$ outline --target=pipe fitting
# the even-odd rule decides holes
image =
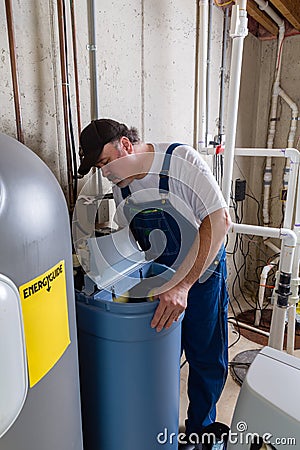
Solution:
[[[289,247],[295,247],[297,242],[297,238],[296,233],[292,230],[285,228],[281,228],[280,231],[280,239],[282,239],[285,245]]]
[[[262,0],[255,0],[255,1],[258,5],[260,10],[264,11],[269,5],[268,1]]]

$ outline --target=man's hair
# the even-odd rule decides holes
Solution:
[[[123,132],[122,136],[119,137],[120,138],[123,136],[125,136],[129,139],[132,144],[135,144],[140,142],[139,134],[137,128],[133,127],[131,127],[127,130]]]

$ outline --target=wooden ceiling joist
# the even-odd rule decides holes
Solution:
[[[274,7],[276,7],[285,18],[292,24],[294,28],[300,31],[300,1],[298,0],[270,0]]]
[[[263,11],[259,9],[258,5],[256,4],[254,0],[248,0],[247,3],[247,13],[259,23],[268,31],[272,34],[272,35],[277,36],[279,31],[277,26],[276,25]],[[271,1],[275,1],[277,0],[273,0]]]

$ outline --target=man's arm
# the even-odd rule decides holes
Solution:
[[[158,332],[165,328],[169,328],[185,309],[187,305],[187,298],[189,290],[211,264],[216,256],[231,225],[230,217],[226,208],[222,208],[205,217],[199,229],[199,232],[189,252],[181,265],[170,281],[163,285],[160,289],[160,293],[155,297],[159,297],[160,301],[151,323],[152,328],[156,328]]]

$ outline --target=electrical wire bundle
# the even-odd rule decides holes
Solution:
[[[270,304],[271,293],[267,296],[268,300],[261,309],[257,301],[260,284],[260,270],[271,262],[279,254],[275,254],[270,257],[262,248],[260,244],[259,237],[246,235],[236,234],[232,251],[227,251],[227,255],[231,255],[234,269],[236,273],[231,286],[231,294],[229,304],[234,317],[228,317],[228,320],[235,320],[238,332],[238,338],[231,344],[229,348],[236,344],[239,340],[241,335],[237,315],[244,312],[236,293],[237,287],[244,303],[249,306],[250,310],[253,310],[254,317],[258,307],[261,312],[268,308]],[[260,258],[255,260],[255,263],[260,262],[255,271],[255,278],[248,278],[249,260],[252,261],[250,250],[252,246],[256,246],[263,255],[263,259]],[[231,195],[232,206],[234,214],[234,221],[239,224],[243,223],[244,209],[244,201],[237,201]],[[275,275],[278,265],[274,263],[268,275],[268,279],[265,285],[266,288],[272,290],[275,285]],[[257,209],[256,213],[257,225],[261,225],[260,214],[261,216],[261,205],[252,192],[252,195],[245,194],[246,198],[255,202]],[[249,292],[248,297],[245,293],[245,288],[242,284],[242,279],[250,285],[256,287],[254,292]],[[237,258],[238,249],[242,258],[240,264]],[[239,308],[239,313],[236,312],[235,305]],[[227,235],[226,249],[228,245],[228,237]]]

